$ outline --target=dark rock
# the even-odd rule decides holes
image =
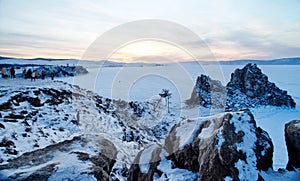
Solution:
[[[142,117],[144,112],[145,112],[145,107],[140,104],[136,101],[135,102],[131,101],[130,103],[129,101],[129,105],[131,109],[132,109],[134,114],[139,117]]]
[[[4,147],[5,149],[4,153],[10,154],[13,155],[17,155],[18,153],[19,152],[15,150],[15,146],[14,142],[10,140],[5,137],[4,137],[0,143],[0,147]]]
[[[6,118],[2,121],[6,122],[17,123],[19,121],[15,119]]]
[[[226,87],[222,85],[220,81],[214,80],[209,77],[205,75],[201,75],[201,76],[197,78],[196,84],[191,95],[191,98],[186,101],[187,104],[191,106],[195,105],[200,105],[207,108],[212,108],[210,107],[217,108],[223,107],[225,106],[226,98]]]
[[[1,122],[0,124],[0,128],[5,129],[5,127]]]
[[[9,114],[9,115],[4,117],[4,118],[11,119],[22,119],[26,118],[22,115],[12,114],[13,113]]]
[[[261,69],[258,68],[256,64],[252,64],[248,63],[245,67],[241,69],[237,69],[231,74],[231,78],[227,85],[227,107],[229,110],[235,108],[237,109],[242,108],[246,108],[253,107],[261,105],[284,106],[294,108],[296,104],[295,103],[291,96],[287,94],[287,92],[280,89],[273,83],[268,81],[268,77],[262,73]]]
[[[94,176],[95,176],[97,180],[105,181],[109,181],[112,180],[106,171],[105,172],[103,168],[99,166],[96,166],[92,168]]]
[[[285,138],[288,152],[288,156],[289,158],[288,163],[286,169],[290,171],[295,170],[295,168],[300,168],[300,120],[295,120],[285,124]]]
[[[37,170],[24,180],[25,181],[47,181],[48,179],[52,174],[52,173],[55,169],[56,163],[55,163],[48,165],[42,168]]]
[[[43,105],[38,97],[32,98],[33,97],[29,97],[28,99],[27,97],[27,100],[31,105],[35,107],[39,107],[43,106]]]
[[[10,109],[12,104],[11,103],[9,100],[8,102],[6,102],[0,105],[0,110],[3,110]]]
[[[172,129],[170,133],[166,138],[164,149],[171,155],[167,158],[172,160],[175,167],[189,170],[193,172],[198,172],[199,170],[199,164],[198,160],[199,154],[199,147],[200,139],[196,136],[191,143],[186,145],[182,148],[178,148],[180,147],[178,140],[179,139],[181,139],[176,136],[176,129],[183,125],[179,124],[176,124]],[[209,127],[210,123],[210,121],[204,121],[200,126],[195,133],[197,136],[202,130],[203,129]]]
[[[264,106],[268,105],[275,106],[284,106],[292,108],[295,108],[296,103],[295,102],[290,95],[288,95],[286,91],[280,89],[273,83],[268,81],[268,77],[258,68],[256,64],[247,64],[243,69],[237,69],[231,74],[231,78],[226,87],[222,85],[220,81],[213,80],[207,76],[203,75],[197,78],[196,84],[194,88],[190,98],[186,101],[187,105],[199,105],[206,108],[223,108],[227,111],[238,110],[260,106]]]
[[[89,154],[83,152],[75,151],[76,152],[72,152],[78,155],[78,159],[84,161],[89,160]]]
[[[250,179],[245,176],[246,175],[251,174],[253,180],[259,180],[259,170],[266,170],[272,167],[272,162],[273,146],[271,141],[266,132],[256,127],[256,124],[252,114],[248,111],[235,113],[229,113],[218,119],[213,120],[214,122],[214,130],[219,130],[212,133],[214,134],[205,139],[200,139],[199,163],[200,167],[199,172],[199,180],[221,180],[228,176],[236,180]],[[259,145],[259,150],[255,149]]]
[[[268,133],[259,127],[258,126],[256,133],[257,140],[255,149],[254,149],[258,159],[257,160],[257,169],[260,170],[266,171],[270,168],[272,168],[272,164],[273,164],[272,160],[273,154],[274,149],[273,144],[270,137],[269,137]]]
[[[135,164],[129,170],[130,180],[135,180],[141,178],[145,180],[152,179],[154,173],[162,175],[164,171],[157,168],[161,159],[167,160],[171,161],[172,168],[186,169],[193,173],[198,172],[199,175],[198,180],[224,180],[225,177],[230,177],[234,180],[264,180],[260,173],[261,170],[265,170],[272,169],[272,165],[273,145],[271,140],[267,133],[257,126],[252,114],[248,110],[237,112],[230,112],[202,120],[185,120],[174,126],[165,141],[165,145],[162,148],[157,145],[157,149],[152,149],[152,157],[145,160],[151,160],[149,169],[145,171],[141,171],[143,152],[150,150],[145,149],[139,153],[135,160]],[[159,157],[162,149],[166,150],[167,154],[162,158]],[[190,128],[193,130],[186,130]]]

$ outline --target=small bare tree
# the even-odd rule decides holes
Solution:
[[[171,96],[172,94],[168,91],[170,90],[164,89],[163,88],[161,93],[159,93],[160,96],[165,99],[168,112],[169,114],[169,99]]]

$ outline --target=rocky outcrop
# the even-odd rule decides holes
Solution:
[[[129,102],[104,98],[94,93],[69,84],[57,81],[44,81],[37,85],[29,81],[24,81],[24,84],[9,86],[0,85],[0,128],[1,132],[0,139],[0,180],[6,179],[25,178],[44,180],[48,180],[48,177],[65,179],[63,174],[75,180],[90,180],[93,178],[100,180],[120,179],[127,178],[129,166],[134,158],[141,148],[147,147],[153,142],[164,138],[175,123],[175,116],[164,118],[164,113],[165,107],[160,99],[150,100],[142,103],[136,102]],[[86,140],[75,141],[74,148],[67,148],[66,141],[78,136],[83,135]],[[31,165],[30,160],[39,160],[44,159],[35,165]],[[77,149],[79,145],[87,143],[91,144],[81,149]],[[11,165],[18,162],[24,164],[14,167]],[[61,146],[57,150],[52,147],[57,144]],[[30,159],[25,159],[24,155],[30,155]],[[154,125],[147,127],[144,125]],[[142,154],[142,158],[146,157]],[[67,163],[63,162],[65,159]],[[58,159],[66,158],[62,160]]]
[[[288,156],[289,158],[288,163],[286,169],[291,171],[295,169],[296,168],[300,168],[300,120],[295,120],[285,124],[285,136],[286,144],[288,152]]]
[[[258,68],[256,64],[247,64],[243,69],[237,69],[231,74],[231,78],[226,87],[221,84],[221,82],[212,79],[205,75],[202,75],[197,78],[196,84],[189,100],[186,101],[187,105],[199,105],[206,108],[223,108],[228,111],[245,109],[260,106],[270,105],[273,106],[284,106],[294,108],[296,104],[290,95],[288,95],[286,91],[280,89],[273,83],[269,81],[267,76]]]
[[[202,75],[197,78],[196,84],[191,95],[191,96],[192,97],[185,102],[189,105],[200,105],[206,108],[218,108],[223,107],[225,106],[226,98],[226,87],[223,86],[220,81],[211,79],[210,77],[205,75]]]
[[[116,157],[116,148],[110,144],[108,140],[102,140],[102,144],[110,145],[110,154],[115,154],[111,157],[107,157],[107,153],[103,153],[106,149],[102,149],[97,153],[91,154],[93,152],[89,144],[85,138],[79,137],[75,137],[71,140],[67,140],[60,143],[51,145],[45,148],[39,149],[32,152],[25,153],[19,157],[12,160],[7,164],[0,165],[0,170],[6,170],[13,169],[18,170],[15,173],[6,178],[0,174],[0,180],[48,180],[51,176],[57,180],[72,179],[73,176],[75,180],[81,176],[84,176],[81,178],[87,178],[92,175],[99,180],[111,180],[110,176],[109,176]],[[78,165],[72,165],[65,164],[65,161],[71,162],[76,160]],[[87,162],[89,166],[87,170],[83,168]],[[64,159],[73,158],[72,160],[63,160],[64,156],[66,158]],[[79,173],[70,174],[76,170]],[[27,170],[25,169],[31,167],[31,170]]]
[[[242,107],[245,108],[253,107],[261,105],[284,106],[294,108],[295,106],[295,102],[290,95],[288,95],[286,91],[280,89],[273,83],[269,81],[267,76],[262,73],[261,69],[258,68],[256,64],[247,64],[244,68],[240,69],[236,69],[231,75],[231,79],[227,85],[227,106],[229,109]]]
[[[159,155],[160,159],[153,162],[145,170],[139,168],[143,166],[139,164],[131,167],[130,171],[130,175],[141,175],[145,178],[159,178],[170,179],[173,172],[166,173],[165,168],[160,165],[170,162],[170,169],[180,169],[183,173],[183,169],[191,175],[197,173],[198,180],[224,180],[226,177],[235,180],[246,180],[250,178],[253,180],[258,180],[262,178],[259,172],[262,170],[267,170],[272,167],[273,144],[270,138],[266,132],[257,126],[252,114],[247,110],[245,111],[224,113],[211,117],[198,120],[186,120],[174,126],[165,141],[165,144],[158,151],[154,149],[148,154],[143,154],[145,150],[141,151],[136,159],[141,159],[141,155],[148,155],[149,158],[143,160],[152,160]],[[134,180],[132,176],[129,180]]]

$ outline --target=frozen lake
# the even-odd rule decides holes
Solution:
[[[87,68],[90,74],[83,75],[73,78],[63,78],[64,80],[73,84],[77,84],[84,88],[95,91],[102,96],[116,99],[135,100],[142,101],[156,95],[161,92],[162,89],[169,89],[173,94],[173,101],[185,100],[189,98],[197,77],[202,74],[206,74],[221,81],[224,85],[229,81],[231,73],[237,68],[242,68],[242,65],[208,65],[202,66],[198,64],[188,63],[186,64],[176,64],[161,66],[128,67],[102,67],[90,66]],[[300,76],[298,76],[300,68],[300,65],[260,65],[260,67],[264,73],[268,76],[270,81],[275,83],[280,88],[288,91],[288,94],[292,95],[298,105],[299,104],[300,82]]]

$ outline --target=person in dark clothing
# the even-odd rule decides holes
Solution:
[[[3,66],[1,70],[2,78],[5,78],[5,68]]]
[[[43,81],[45,79],[46,73],[44,70],[41,72],[42,77]]]
[[[51,80],[54,80],[55,73],[53,72],[51,72]]]
[[[33,70],[29,69],[26,74],[26,78],[32,78],[31,75],[32,75],[32,71]]]
[[[22,73],[22,77],[26,79],[27,78],[26,75],[26,68],[25,66]]]
[[[11,78],[15,78],[15,69],[12,67],[11,66],[10,72]]]

